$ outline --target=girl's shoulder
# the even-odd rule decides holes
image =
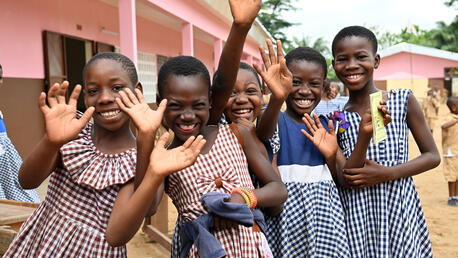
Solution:
[[[99,151],[94,144],[92,140],[92,129],[93,125],[90,121],[75,139],[63,145],[60,150],[61,157],[63,166],[68,172],[75,183],[87,185],[96,189],[104,189],[110,186],[124,184],[134,177],[135,173],[136,159],[136,149],[132,148],[117,154],[106,154]]]

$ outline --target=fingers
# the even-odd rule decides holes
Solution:
[[[270,64],[272,65],[277,64],[276,54],[275,53],[272,42],[273,41],[269,40],[267,41],[266,41],[268,48],[269,52]]]
[[[76,85],[69,99],[69,100],[68,104],[72,106],[76,107],[79,95],[80,95],[82,87],[78,84],[79,85]]]
[[[83,114],[78,121],[81,129],[88,123],[92,116],[94,112],[95,108],[94,107],[90,107],[86,109],[86,110]]]
[[[265,49],[264,46],[260,45],[259,48],[262,59],[265,66],[267,70],[270,68],[271,64],[268,56],[266,52],[265,53]],[[266,41],[266,44],[268,44],[267,42],[271,41],[268,39]]]
[[[313,136],[309,134],[306,130],[302,129],[301,130],[301,131],[306,137],[308,139],[312,142],[313,142]]]
[[[156,146],[161,148],[165,148],[165,146],[167,142],[169,135],[168,131],[167,133],[166,131],[165,133],[161,135],[161,136],[158,140],[156,144]]]
[[[135,89],[135,95],[139,102],[140,103],[146,103],[146,101],[140,89],[136,88]]]
[[[43,92],[42,91],[39,97],[39,107],[43,114],[46,114],[49,110],[50,109],[46,104],[46,94]]]
[[[260,76],[264,79],[265,79],[265,73],[261,67],[256,63],[253,63],[253,66]]]
[[[60,86],[58,90],[57,89],[56,98],[58,103],[61,104],[66,104],[66,99],[65,97],[67,89],[69,85],[68,81],[64,81]]]
[[[333,136],[337,135],[336,134],[333,121],[331,120],[328,121],[328,126],[330,134]]]
[[[139,104],[139,100],[138,99],[134,94],[129,88],[124,88],[123,91],[125,92],[131,103],[133,103],[133,105]],[[140,93],[141,95],[141,92]]]
[[[121,99],[119,98],[115,98],[115,100],[118,105],[123,112],[128,113],[128,109]]]
[[[166,108],[167,104],[167,99],[163,99],[160,103],[157,109],[157,113],[158,112],[161,114],[163,114]]]
[[[60,86],[59,83],[54,83],[56,84],[52,85],[48,92],[47,96],[48,100],[49,106],[52,107],[58,104],[56,97],[56,93],[59,89]]]
[[[282,46],[282,44],[280,40],[276,40],[277,48],[277,60],[278,62],[283,59],[285,58],[282,56],[284,56]]]
[[[191,148],[195,154],[199,154],[203,148],[206,142],[202,135],[199,135],[192,143]],[[197,155],[196,156],[197,158]]]
[[[310,117],[309,114],[304,114],[304,117],[302,117],[302,121],[303,121],[307,128],[311,133],[313,135],[316,129],[314,129],[313,125],[312,127],[313,121]]]
[[[186,143],[183,143],[182,147],[187,148],[189,148],[196,137],[194,136],[192,136],[188,138],[185,142]]]
[[[317,128],[321,128],[323,127],[320,120],[319,119],[317,114],[315,112],[313,115],[315,123],[315,126],[316,124]]]

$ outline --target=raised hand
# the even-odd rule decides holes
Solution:
[[[305,125],[310,133],[303,129],[301,131],[318,149],[322,153],[325,158],[329,158],[337,154],[338,147],[337,138],[332,120],[329,120],[328,124],[329,132],[324,128],[316,113],[313,114],[314,120],[310,117],[310,115],[306,113],[302,119]]]
[[[243,25],[247,25],[251,26],[257,16],[258,13],[261,7],[261,0],[229,0],[229,3],[231,11],[234,21],[234,23]]]
[[[90,119],[95,109],[94,107],[88,107],[87,109],[80,119],[76,119],[76,106],[78,97],[81,91],[81,85],[76,85],[69,99],[68,104],[66,101],[66,93],[69,85],[68,81],[64,81],[62,84],[56,83],[50,88],[47,96],[43,91],[39,97],[39,106],[45,120],[46,134],[47,140],[52,144],[59,146],[75,138],[78,134],[83,129]],[[48,99],[48,104],[46,104],[46,96]]]
[[[283,54],[282,46],[281,41],[277,40],[277,56],[275,53],[271,40],[267,38],[266,43],[269,50],[269,54],[266,53],[264,48],[261,44],[259,47],[260,53],[267,71],[263,71],[261,67],[259,67],[255,62],[254,67],[261,76],[276,99],[285,100],[289,94],[292,88],[292,74],[288,69],[286,65],[286,61]]]
[[[370,109],[367,109],[363,114],[361,118],[359,130],[359,134],[360,133],[367,135],[372,135],[373,131],[372,117],[371,114]],[[381,101],[379,107],[378,105],[378,109],[382,114],[383,120],[385,126],[390,123],[392,119],[389,112],[385,101]]]
[[[135,89],[135,94],[129,89],[127,88],[119,92],[120,98],[116,98],[116,101],[121,110],[130,116],[138,130],[143,133],[155,133],[158,127],[160,126],[164,111],[166,107],[166,99],[162,100],[158,107],[156,111],[152,110],[147,103],[144,97],[139,89]]]
[[[349,168],[343,170],[344,177],[351,189],[359,189],[364,188],[384,182],[389,181],[390,179],[388,173],[387,167],[380,165],[373,161],[366,159],[363,167],[359,168]]]
[[[200,135],[196,138],[192,136],[181,146],[168,150],[165,147],[169,134],[166,132],[160,137],[153,150],[150,156],[150,161],[146,174],[150,176],[159,176],[160,178],[164,178],[172,173],[185,168],[193,164],[197,158],[201,150],[207,141]]]

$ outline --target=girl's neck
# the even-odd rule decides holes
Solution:
[[[292,119],[295,123],[301,124],[303,123],[302,120],[303,115],[298,114],[298,113],[291,109],[287,108],[285,111],[286,115]]]
[[[94,124],[93,129],[92,140],[97,149],[103,153],[110,154],[116,154],[124,151],[128,149],[136,147],[135,137],[130,129],[130,123],[128,122],[123,125],[118,130],[114,131],[110,131],[104,128]]]
[[[360,90],[349,91],[349,98],[347,107],[348,105],[347,111],[362,113],[368,108],[370,104],[369,101],[369,95],[378,91],[380,90],[375,87],[373,81],[370,81],[367,85]]]

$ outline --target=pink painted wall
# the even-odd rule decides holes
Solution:
[[[118,9],[98,1],[88,0],[70,1],[72,0],[49,0],[45,1],[39,0],[17,0],[15,1],[0,1],[0,10],[2,10],[0,17],[0,34],[3,38],[0,42],[0,61],[5,67],[5,77],[33,78],[44,78],[44,69],[42,35],[42,30],[48,30],[88,39],[119,45],[117,37],[106,34],[100,32],[102,26],[110,30],[118,31]],[[82,29],[80,32],[76,27],[77,24],[82,25]]]
[[[413,78],[439,78],[444,77],[444,67],[458,67],[458,61],[448,60],[446,59],[416,54],[412,54],[405,52],[400,53],[382,58],[379,68],[374,71],[374,80],[401,79],[411,79],[411,73]],[[410,64],[412,64],[412,73],[411,71]]]
[[[2,13],[0,17],[0,34],[4,40],[0,40],[0,62],[4,67],[4,76],[22,78],[44,78],[44,68],[42,31],[47,30],[95,41],[103,42],[119,46],[119,37],[100,32],[102,27],[115,32],[119,32],[118,17],[118,8],[104,3],[98,0],[17,0],[13,1],[0,1],[0,9]],[[137,16],[137,33],[138,51],[169,56],[177,56],[181,51],[181,31],[174,31],[151,21]],[[167,11],[173,11],[178,20],[189,20],[198,28],[224,40],[226,39],[229,31],[229,26],[219,19],[214,19],[212,13],[191,0],[176,0],[158,1],[148,0],[153,4],[166,7]],[[195,56],[203,61],[212,72],[213,64],[213,46],[195,39],[194,44],[194,50]],[[257,48],[257,44],[254,40],[248,39],[244,52],[252,55],[256,58],[260,59]],[[82,30],[77,30],[77,24],[82,26]]]

